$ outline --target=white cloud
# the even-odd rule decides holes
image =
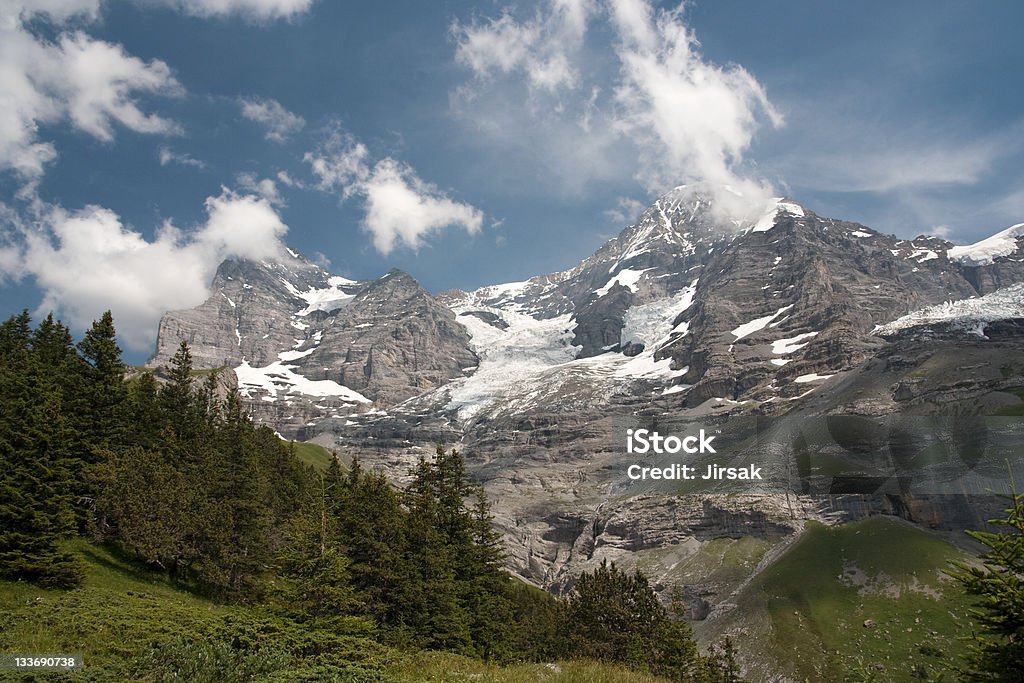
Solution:
[[[286,203],[279,191],[277,185],[274,180],[269,178],[258,179],[254,173],[240,173],[235,177],[239,187],[244,190],[262,197],[270,204],[277,207],[285,207]]]
[[[289,111],[278,102],[272,99],[249,98],[240,100],[241,112],[245,118],[260,124],[266,129],[265,135],[266,139],[278,142],[283,142],[292,134],[302,130],[305,125],[305,119]]]
[[[415,249],[422,246],[424,238],[448,226],[461,226],[471,234],[480,232],[483,214],[472,206],[451,200],[435,187],[420,180],[408,166],[387,157],[376,164],[370,176],[360,187],[365,196],[366,208],[365,228],[372,234],[375,247],[383,254],[389,254],[399,242]]]
[[[279,182],[287,187],[294,188],[305,189],[305,184],[301,181],[293,178],[285,170],[277,171],[276,177]]]
[[[221,17],[229,15],[237,15],[256,20],[290,19],[304,13],[312,6],[314,0],[155,0],[163,4],[172,6],[187,14],[203,17]]]
[[[90,20],[97,18],[102,0],[5,0],[0,5],[0,11],[6,16],[16,16],[20,14],[26,17],[33,15],[44,15],[51,21],[62,22],[74,17],[80,17]]]
[[[705,59],[681,11],[654,10],[647,0],[606,0],[602,2],[548,2],[531,17],[519,20],[507,9],[498,19],[465,27],[455,25],[456,61],[469,69],[474,79],[452,93],[453,110],[477,126],[483,144],[501,156],[538,169],[542,184],[557,179],[568,192],[580,192],[588,183],[636,178],[652,195],[680,184],[707,183],[712,190],[726,184],[742,191],[750,203],[759,203],[769,189],[745,172],[743,158],[761,124],[781,125],[782,119],[755,78],[739,65],[719,66]],[[736,197],[731,193],[721,193],[723,202]],[[588,43],[587,35],[593,31],[599,36]]]
[[[130,350],[151,350],[161,315],[168,310],[195,307],[209,296],[209,286],[218,265],[226,258],[273,259],[282,253],[281,239],[288,229],[264,198],[236,194],[226,190],[206,200],[207,221],[189,232],[165,223],[150,241],[108,209],[92,205],[71,213],[59,207],[48,207],[35,226],[9,225],[19,242],[0,250],[0,274],[16,278],[31,276],[45,295],[38,312],[55,311],[75,329],[83,330],[107,308],[113,311],[121,339]]]
[[[412,168],[388,156],[370,165],[368,148],[349,134],[335,133],[319,150],[305,154],[305,159],[318,179],[318,188],[324,191],[340,191],[343,200],[355,196],[361,197],[365,211],[362,228],[371,235],[376,249],[385,256],[401,244],[415,250],[424,245],[424,239],[450,226],[460,226],[472,235],[482,230],[483,214],[473,206],[452,200],[435,186],[421,180]]]
[[[79,31],[65,31],[65,22],[97,17],[99,2],[49,0],[44,2],[21,3],[9,2],[0,5],[0,117],[0,169],[13,171],[26,181],[42,177],[45,165],[58,156],[54,144],[39,139],[39,125],[67,121],[75,128],[104,141],[113,140],[115,123],[140,133],[174,134],[181,130],[174,122],[160,116],[143,112],[134,97],[143,92],[175,97],[183,92],[166,63],[156,60],[147,63],[126,53],[121,46],[94,39]],[[25,29],[24,21],[33,18],[48,18],[59,32],[54,41],[45,40]]]
[[[633,198],[623,197],[618,198],[615,208],[607,209],[604,213],[612,222],[614,225],[621,226],[624,224],[631,224],[636,221],[648,205],[643,202]]]
[[[182,153],[176,152],[167,146],[161,146],[158,150],[158,159],[161,166],[166,166],[173,164],[195,167],[203,170],[207,165],[201,160],[197,159],[186,153]]]
[[[479,78],[487,80],[493,72],[506,73],[521,71],[527,76],[530,86],[550,91],[575,85],[579,74],[572,64],[574,52],[580,47],[586,28],[588,18],[595,8],[591,0],[552,0],[546,12],[540,11],[529,21],[517,22],[507,10],[499,19],[465,26],[455,22],[451,30],[458,41],[456,61],[470,68]]]

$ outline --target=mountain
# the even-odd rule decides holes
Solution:
[[[647,570],[659,590],[722,539],[755,539],[759,557],[727,582],[715,571],[687,571],[690,615],[713,619],[727,611],[750,577],[772,563],[812,520],[833,524],[884,513],[941,531],[977,527],[1000,512],[1000,502],[984,492],[1005,480],[1001,434],[984,416],[1023,414],[1024,383],[1024,223],[969,247],[926,235],[905,241],[852,222],[822,217],[790,198],[776,198],[743,214],[726,211],[699,188],[680,187],[665,195],[595,254],[568,270],[517,282],[433,296],[396,270],[373,282],[354,282],[330,275],[292,251],[274,263],[224,262],[217,274],[210,299],[198,308],[165,316],[153,364],[166,363],[181,338],[190,342],[198,365],[232,366],[256,416],[290,438],[313,441],[382,470],[398,482],[440,442],[460,448],[473,477],[487,487],[514,572],[543,587],[563,591],[578,573],[608,559]],[[699,424],[726,444],[728,462],[764,462],[768,477],[764,483],[700,485],[630,480],[625,469],[640,458],[625,453],[625,429],[642,425],[680,431]]]
[[[408,275],[395,270],[372,282],[357,282],[333,275],[289,249],[277,262],[224,261],[214,277],[212,297],[195,309],[168,313],[161,321],[156,352],[150,366],[166,364],[182,339],[189,342],[196,367],[233,367],[240,392],[249,399],[253,414],[286,434],[304,430],[312,421],[363,411],[374,404],[390,405],[441,385],[475,367],[478,361],[469,344],[469,336],[451,313]]]

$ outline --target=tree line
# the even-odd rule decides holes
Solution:
[[[224,601],[258,604],[313,632],[367,635],[399,648],[444,650],[492,661],[543,661],[579,657],[618,663],[681,681],[740,681],[732,645],[700,654],[688,623],[660,602],[645,577],[606,564],[579,577],[571,594],[563,600],[519,581],[504,571],[502,548],[483,489],[470,481],[460,453],[439,447],[433,458],[421,458],[404,490],[355,461],[345,470],[336,458],[324,473],[305,465],[273,431],[248,419],[236,390],[223,391],[216,372],[196,372],[184,341],[159,378],[149,371],[130,371],[123,362],[110,312],[98,319],[76,345],[67,327],[49,315],[33,329],[27,311],[0,323],[0,579],[30,581],[47,588],[73,588],[83,580],[82,564],[63,541],[74,534],[110,547],[190,589]]]

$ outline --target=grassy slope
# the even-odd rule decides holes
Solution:
[[[302,462],[310,466],[319,471],[326,471],[335,456],[329,449],[314,443],[293,441],[288,443],[294,448],[297,458]]]
[[[718,628],[738,633],[737,644],[747,663],[762,674],[785,673],[799,680],[861,681],[912,681],[915,664],[935,675],[958,658],[964,646],[958,639],[967,625],[968,598],[941,572],[951,561],[968,557],[945,541],[921,529],[887,518],[875,518],[835,528],[811,523],[802,539],[757,577],[733,600],[740,606]]]
[[[72,673],[51,673],[28,679],[12,672],[0,672],[0,680],[107,681],[182,681],[221,683],[233,681],[332,681],[390,683],[421,681],[478,681],[500,683],[543,680],[558,683],[654,683],[663,680],[585,661],[499,667],[447,653],[403,653],[358,636],[337,635],[326,638],[295,624],[291,626],[261,608],[217,604],[170,584],[167,580],[99,548],[75,540],[72,547],[84,558],[87,574],[83,587],[69,592],[43,590],[24,583],[0,581],[0,652],[30,654],[84,654],[86,669]]]

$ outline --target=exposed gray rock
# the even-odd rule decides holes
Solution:
[[[366,285],[352,300],[319,325],[322,336],[309,355],[297,360],[299,372],[313,380],[329,379],[360,392],[383,406],[392,405],[435,388],[477,366],[478,360],[469,347],[469,337],[450,310],[436,301],[408,274],[394,270],[383,277]]]
[[[821,415],[851,416],[834,429],[897,414],[988,414],[1020,405],[1024,379],[1024,325],[1018,319],[989,322],[982,339],[939,325],[886,337],[871,334],[874,328],[924,306],[966,298],[1024,279],[1022,248],[983,264],[948,258],[952,243],[929,236],[904,241],[852,223],[818,216],[793,202],[783,202],[766,214],[725,221],[694,188],[676,188],[588,259],[567,270],[517,283],[432,296],[399,271],[369,283],[337,282],[302,258],[280,264],[224,264],[209,301],[192,311],[169,314],[162,324],[157,359],[167,359],[181,338],[188,339],[200,364],[262,367],[280,360],[309,381],[329,380],[374,400],[374,407],[336,397],[252,394],[257,415],[285,434],[318,441],[404,482],[415,462],[441,444],[462,450],[472,477],[486,486],[507,546],[509,568],[540,586],[566,591],[578,573],[607,558],[625,563],[664,552],[675,566],[715,539],[751,537],[779,549],[811,519],[837,523],[876,514],[895,515],[939,530],[975,526],[987,504],[975,496],[957,499],[917,492],[891,476],[880,494],[835,490],[801,458],[800,444],[780,441],[787,476],[741,492],[713,488],[686,492],[629,481],[622,437],[625,423],[644,418],[666,426],[694,418],[722,427],[740,415],[774,420],[772,429],[784,430]],[[697,579],[691,609],[702,616],[728,602],[727,585]],[[311,292],[337,293],[338,303],[311,308]]]

